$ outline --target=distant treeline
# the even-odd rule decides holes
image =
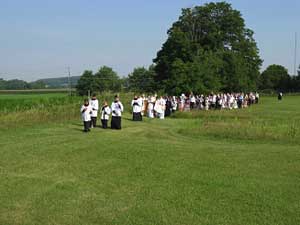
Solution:
[[[0,90],[21,90],[42,89],[52,89],[63,88],[67,88],[71,85],[74,88],[77,84],[77,83],[80,78],[80,76],[74,76],[70,78],[70,85],[68,77],[52,78],[42,79],[32,82],[27,82],[23,80],[15,79],[9,80],[5,80],[0,78]]]
[[[183,9],[179,18],[167,32],[168,37],[153,60],[153,65],[148,68],[140,67],[135,69],[126,77],[121,78],[112,68],[104,66],[95,72],[88,70],[84,71],[76,86],[79,95],[86,95],[93,92],[118,91],[131,91],[139,93],[151,93],[155,92],[173,95],[192,92],[206,94],[212,92],[247,92],[260,90],[267,93],[278,92],[300,92],[300,75],[289,76],[287,69],[280,65],[271,65],[264,71],[260,73],[263,60],[260,57],[258,46],[254,38],[254,31],[246,27],[246,23],[239,11],[232,8],[231,4],[224,2],[212,2],[199,6]],[[32,88],[39,88],[47,87],[45,79],[32,83],[15,80],[6,82],[2,80],[3,88],[9,89]],[[67,80],[59,80],[59,84],[68,84]]]
[[[0,79],[0,90],[18,90],[35,89],[42,89],[46,88],[46,85],[42,82],[28,82],[21,80],[17,79],[9,80]]]
[[[105,66],[101,67],[98,72],[94,73],[88,70],[84,72],[81,76],[72,77],[71,81],[73,92],[75,87],[77,88],[77,92],[81,95],[87,95],[89,91],[91,92],[103,92],[112,91],[117,92],[121,91],[141,93],[148,93],[159,92],[161,88],[161,83],[156,81],[155,78],[156,74],[154,64],[148,68],[142,67],[137,67],[126,77],[120,77],[112,68]],[[298,76],[290,76],[287,69],[280,65],[271,65],[266,70],[261,73],[257,82],[257,90],[265,93],[284,92],[300,92],[300,67],[299,65]],[[28,82],[16,79],[12,80],[6,80],[0,79],[0,90],[38,90],[49,89],[47,90],[55,89],[60,92],[62,91],[67,92],[68,82],[68,77],[63,78],[55,78],[43,79],[33,82]]]
[[[161,83],[156,81],[155,78],[156,74],[154,64],[148,68],[142,67],[135,68],[127,77],[119,77],[117,73],[112,68],[105,66],[101,67],[96,73],[87,69],[80,78],[77,87],[77,92],[81,95],[86,95],[89,93],[96,92],[100,93],[110,91],[118,92],[122,91],[140,93],[148,93],[159,92],[168,93],[161,89]],[[259,91],[268,94],[280,92],[291,93],[295,92],[300,92],[300,66],[299,68],[297,77],[289,75],[287,69],[280,65],[271,65],[266,70],[261,73],[256,81],[256,88],[252,90],[245,90],[241,89],[240,91]],[[189,89],[182,89],[183,92],[194,91]]]
[[[37,82],[41,82],[45,84],[47,88],[64,88],[69,87],[69,85],[72,85],[70,86],[75,87],[76,86],[78,81],[80,78],[80,76],[73,76],[71,77],[70,78],[70,84],[69,83],[69,79],[68,77],[50,78],[42,79],[35,81]]]
[[[254,31],[246,27],[246,24],[240,12],[232,8],[231,4],[224,2],[212,2],[190,8],[183,9],[181,14],[178,20],[174,22],[170,29],[167,31],[168,37],[153,60],[153,66],[146,68],[142,67],[134,69],[132,73],[125,78],[120,78],[113,69],[105,66],[100,68],[96,73],[89,71],[85,71],[78,82],[77,89],[79,94],[83,95],[89,92],[117,91],[123,89],[140,93],[154,92],[172,95],[177,95],[190,92],[206,94],[212,92],[247,92],[261,90],[265,92],[293,92],[300,91],[300,76],[290,76],[287,69],[280,65],[270,65],[262,74],[260,71],[263,60],[260,58],[258,46],[254,38]]]
[[[73,88],[70,90],[70,89],[62,88],[58,88],[52,89],[46,88],[48,89],[29,89],[15,90],[17,89],[11,90],[0,90],[0,95],[3,94],[27,94],[25,95],[34,94],[70,94],[70,91],[72,95],[75,95],[76,91],[77,90]]]
[[[271,65],[264,71],[261,74],[258,81],[258,89],[267,93],[269,93],[273,91],[282,92],[288,92],[292,93],[295,92],[300,92],[300,65],[297,73],[298,74],[293,76],[289,75],[288,70],[284,67],[280,65]]]
[[[98,92],[96,93],[111,92],[109,91],[118,92],[123,91],[127,92],[131,91],[133,92],[148,93],[158,90],[158,86],[154,79],[155,75],[154,67],[152,65],[148,68],[141,67],[134,69],[134,71],[126,77],[121,77],[111,68],[106,66],[102,66],[95,74],[90,70],[86,70],[80,78],[76,87],[79,95],[86,95],[89,93]]]

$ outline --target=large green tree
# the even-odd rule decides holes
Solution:
[[[32,89],[31,84],[25,81],[17,79],[7,80],[3,80],[5,79],[0,78],[0,90],[19,90]]]
[[[105,66],[104,66],[99,69],[99,70],[95,75],[95,79],[97,88],[99,92],[110,91],[119,91],[121,88],[121,82],[119,77],[115,71],[114,72],[112,68]]]
[[[297,76],[295,76],[291,77],[290,81],[289,90],[291,92],[300,92],[300,74]]]
[[[295,91],[300,92],[300,64],[299,67],[297,71],[298,75],[295,77],[294,78],[291,82],[293,85],[293,91]]]
[[[4,79],[0,78],[0,90],[4,90],[6,86],[6,81]]]
[[[198,6],[191,8],[183,9],[179,20],[175,22],[168,32],[168,38],[154,60],[156,73],[155,80],[160,83],[166,92],[177,94],[188,91],[200,92],[215,91],[241,91],[254,90],[257,86],[259,75],[259,69],[262,62],[259,56],[259,51],[256,43],[253,37],[254,32],[245,27],[245,23],[239,11],[233,9],[230,4],[222,1],[217,3],[209,3],[202,6]]]
[[[288,91],[291,87],[291,78],[288,73],[288,70],[284,67],[280,65],[277,65],[273,64],[275,65],[270,65],[266,70],[262,72],[260,79],[260,89],[265,89],[281,91]]]
[[[76,88],[77,88],[77,92],[81,95],[87,95],[89,91],[91,93],[95,92],[116,91],[120,91],[122,82],[118,75],[117,74],[112,68],[106,66],[102,66],[97,73],[93,74],[93,72],[89,70],[84,71],[83,75],[82,75],[78,81]]]
[[[82,75],[78,81],[76,88],[80,96],[81,95],[88,95],[88,91],[89,92],[91,93],[96,91],[97,89],[95,78],[92,71],[88,70],[85,70]]]
[[[156,89],[156,85],[154,80],[155,74],[154,67],[153,65],[146,69],[145,67],[141,67],[135,68],[133,72],[128,76],[128,82],[129,90],[136,92],[143,93],[153,93]]]
[[[46,88],[46,84],[42,81],[37,81],[29,83],[29,88],[32,89],[45,89]]]
[[[29,84],[25,81],[17,79],[12,79],[14,80],[9,80],[5,82],[5,89],[10,90],[18,90],[29,89]]]

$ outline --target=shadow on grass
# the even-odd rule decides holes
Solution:
[[[132,118],[126,117],[122,117],[122,120],[129,121],[133,121]]]
[[[72,126],[81,127],[83,127],[83,124],[81,123],[71,123]]]

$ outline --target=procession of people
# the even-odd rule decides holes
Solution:
[[[121,130],[121,119],[122,113],[124,110],[123,104],[121,102],[118,95],[116,95],[115,98],[110,107],[109,106],[107,102],[105,100],[101,109],[101,122],[103,130],[108,128],[108,122],[111,114],[111,129]],[[95,128],[96,126],[99,108],[99,102],[94,93],[91,100],[86,99],[85,98],[84,103],[81,107],[80,111],[81,113],[84,126],[84,132],[90,132],[91,128]]]
[[[137,96],[136,94],[131,102],[132,112],[132,121],[143,121],[143,117],[145,116],[149,118],[158,118],[162,120],[170,116],[176,111],[183,112],[188,112],[192,110],[231,110],[250,107],[251,105],[259,103],[259,93],[249,92],[251,93],[212,93],[208,95],[194,95],[193,93],[187,94],[182,93],[179,97],[175,96],[162,96],[152,95],[145,98],[145,95]],[[105,100],[100,110],[102,129],[108,129],[108,122],[111,115],[111,129],[119,130],[122,128],[121,124],[124,107],[117,94],[110,107]],[[99,101],[94,93],[90,101],[87,98],[81,108],[82,119],[84,124],[84,132],[88,132],[97,126],[97,120],[99,108]]]

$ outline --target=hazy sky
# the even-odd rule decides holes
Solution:
[[[86,69],[96,70],[103,65],[111,66],[122,76],[126,76],[134,67],[150,65],[167,37],[166,33],[172,23],[178,19],[182,8],[203,4],[208,1],[193,0],[62,0],[0,0],[0,78],[9,79],[19,78],[29,81],[41,78],[67,76],[67,67],[70,66],[72,75],[79,75]],[[294,0],[230,0],[234,8],[241,11],[248,27],[254,30],[261,56],[264,61],[263,68],[271,64],[282,64],[293,73],[294,38],[296,30],[300,38],[300,0]],[[300,60],[300,51],[298,55]]]

